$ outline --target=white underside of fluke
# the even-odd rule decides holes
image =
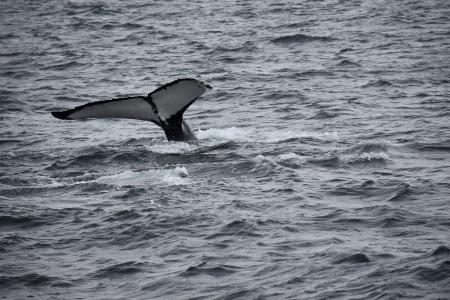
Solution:
[[[123,118],[143,120],[159,122],[158,116],[153,112],[152,107],[148,101],[146,101],[144,97],[134,97],[125,99],[106,101],[95,102],[87,105],[75,108],[71,114],[67,115],[67,118],[73,120],[77,119],[96,118]]]
[[[168,119],[182,110],[184,110],[206,91],[205,86],[200,82],[196,80],[179,80],[174,83],[166,85],[149,94],[149,97],[157,107],[159,117],[163,120]]]

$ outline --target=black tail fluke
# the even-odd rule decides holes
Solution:
[[[56,118],[63,120],[69,120],[68,116],[71,112],[71,110],[67,110],[65,111],[55,112],[51,112],[52,116],[54,116]]]

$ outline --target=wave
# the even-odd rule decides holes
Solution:
[[[132,209],[129,210],[127,209],[123,210],[122,210],[114,212],[112,215],[105,219],[105,221],[110,222],[119,222],[127,220],[133,220],[142,217],[142,215]]]
[[[296,159],[303,164],[307,163],[316,164],[327,167],[336,167],[337,165],[344,164],[374,163],[383,163],[389,160],[388,148],[386,143],[362,143],[343,149],[335,150],[319,154],[309,155],[300,155]]]
[[[185,142],[166,142],[168,143],[157,144],[146,146],[147,149],[155,153],[166,154],[186,154],[195,152],[198,148],[198,146],[194,144]]]
[[[250,170],[250,173],[264,174],[268,174],[276,171],[278,167],[285,167],[293,169],[297,169],[307,164],[315,164],[327,167],[335,167],[342,164],[377,163],[389,161],[389,156],[387,152],[387,147],[385,144],[363,143],[346,149],[318,154],[308,155],[291,152],[270,155],[266,154],[257,154],[252,160],[254,165],[241,166],[242,168]],[[393,190],[390,200],[395,200],[399,198],[409,190],[409,185],[405,184],[397,189]]]
[[[23,228],[29,228],[42,225],[45,224],[44,220],[41,220],[39,217],[30,215],[26,216],[10,215],[0,215],[0,226],[17,226]]]
[[[340,50],[339,50],[338,54],[343,54],[343,53],[355,51],[354,50],[353,48],[344,48]]]
[[[81,3],[69,1],[67,5],[67,12],[65,12],[69,15],[76,15],[81,14],[105,16],[118,14],[122,13],[122,9],[113,9],[109,7],[106,3]]]
[[[49,160],[53,162],[45,169],[49,171],[54,170],[61,170],[70,169],[73,171],[79,171],[76,169],[81,169],[85,171],[90,168],[93,164],[97,166],[104,166],[111,165],[113,162],[115,165],[132,164],[138,165],[141,163],[148,163],[154,157],[154,153],[145,148],[145,140],[142,144],[136,145],[132,144],[128,145],[123,143],[115,145],[100,145],[89,147],[81,147],[74,152],[67,156],[67,151],[63,151],[53,156],[47,153],[43,153],[43,156],[49,156]]]
[[[335,152],[335,151],[321,155],[317,155],[310,158],[306,158],[307,162],[317,164],[324,166],[333,167],[339,164],[355,164],[360,163],[381,162],[386,162],[389,158],[389,154],[382,152],[374,152],[352,153],[348,154],[344,153]]]
[[[312,69],[310,70],[304,71],[300,73],[297,74],[300,76],[306,77],[317,76],[326,76],[333,75],[333,72],[323,69]]]
[[[122,276],[129,276],[132,274],[144,271],[143,267],[144,265],[145,264],[133,261],[129,261],[129,262],[120,263],[112,265],[108,267],[97,270],[96,272],[92,274],[93,277],[106,278],[114,278]]]
[[[371,87],[384,87],[393,86],[393,82],[392,84],[390,81],[382,79],[378,79],[376,80],[372,80],[361,86],[364,88]]]
[[[440,263],[440,264],[433,268],[432,266],[420,266],[415,268],[412,272],[413,273],[417,276],[424,281],[436,283],[437,282],[447,282],[450,278],[450,260],[447,260]]]
[[[205,238],[210,239],[215,239],[219,237],[235,236],[256,237],[261,236],[258,232],[256,226],[250,222],[246,220],[234,220],[229,222],[223,226],[219,230],[212,234],[211,234]]]
[[[40,286],[47,286],[56,281],[59,278],[40,274],[36,273],[28,273],[23,275],[13,276],[0,276],[0,286],[22,286],[22,285],[35,287]]]
[[[443,245],[441,245],[439,246],[431,252],[428,256],[432,257],[434,256],[438,257],[442,256],[446,257],[450,256],[450,248]]]
[[[222,45],[215,48],[209,52],[207,53],[209,54],[213,54],[215,55],[225,53],[231,53],[229,52],[236,53],[254,52],[257,48],[253,42],[247,41],[241,45],[235,46],[226,46]]]
[[[30,71],[24,70],[9,70],[5,71],[1,71],[0,73],[0,77],[11,78],[18,79],[22,79],[29,78],[35,76],[35,73]]]
[[[9,251],[18,245],[25,242],[29,240],[31,240],[31,238],[22,236],[17,234],[6,234],[0,238],[0,253],[4,253]]]
[[[291,168],[298,168],[307,163],[308,161],[307,157],[299,155],[290,151],[289,153],[280,154],[276,156],[265,156],[260,154],[255,157],[254,160],[256,163],[256,168],[260,168],[264,166],[269,167],[269,170],[273,170],[273,167],[281,166]]]
[[[138,23],[135,23],[128,22],[124,23],[110,23],[102,25],[102,29],[109,30],[111,30],[117,28],[121,28],[129,30],[138,29],[144,27],[144,26]],[[152,27],[148,28],[146,29],[152,29]]]
[[[370,262],[370,260],[367,255],[366,255],[362,253],[355,253],[357,254],[346,255],[342,255],[333,262],[335,264],[339,264],[348,263],[353,264],[362,263],[366,263]]]
[[[352,61],[348,59],[344,59],[340,61],[337,65],[337,66],[344,67],[351,67],[360,66],[360,64],[356,62]]]
[[[416,142],[405,145],[410,148],[425,152],[425,151],[436,152],[450,152],[450,141],[441,141],[443,142],[438,142],[424,143]]]
[[[361,153],[341,154],[338,155],[338,160],[343,163],[357,163],[361,162],[382,161],[387,161],[389,158],[388,154],[384,152],[365,152]]]
[[[10,39],[20,38],[20,36],[10,33],[5,33],[7,34],[0,33],[0,41]]]
[[[219,265],[215,266],[207,267],[207,262],[203,262],[198,265],[188,267],[185,271],[181,272],[180,276],[184,277],[188,277],[204,275],[209,275],[215,277],[221,277],[235,273],[242,268],[230,265]]]
[[[284,44],[301,43],[305,43],[319,41],[326,42],[334,40],[334,38],[327,36],[315,36],[303,34],[296,34],[292,35],[288,35],[279,37],[271,40],[272,43],[279,44]]]
[[[388,144],[383,142],[377,143],[369,142],[367,143],[361,143],[340,151],[336,153],[338,160],[343,163],[356,163],[360,162],[381,161],[386,161],[389,159],[388,150]],[[333,154],[330,156],[333,157]]]
[[[383,192],[387,195],[384,196],[386,197],[388,201],[393,201],[400,200],[402,199],[404,195],[406,195],[410,192],[411,188],[409,184],[407,183],[402,183],[392,189]]]
[[[168,167],[142,170],[133,170],[131,169],[111,174],[106,174],[96,171],[89,170],[84,172],[65,172],[51,178],[45,177],[38,180],[34,180],[31,188],[29,183],[27,186],[0,190],[0,194],[6,196],[12,196],[31,195],[35,196],[52,191],[67,192],[73,188],[93,192],[97,191],[110,190],[111,186],[123,187],[127,187],[129,194],[118,196],[120,198],[126,198],[140,195],[146,191],[141,189],[141,187],[155,186],[155,184],[165,186],[187,185],[193,183],[189,177],[189,173],[186,167],[182,166],[177,166],[173,167],[169,166]],[[0,216],[0,226],[2,222],[16,223],[18,224],[22,223],[26,227],[28,223],[35,224],[39,220],[28,220],[28,217],[23,218],[8,216]]]
[[[227,128],[217,128],[201,129],[196,132],[196,136],[200,139],[209,139],[226,140],[245,141],[249,141],[254,136],[255,130],[252,128],[246,128],[231,127]]]
[[[309,118],[310,119],[329,119],[338,117],[339,115],[338,113],[332,112],[328,110],[322,109],[320,109],[316,114]]]
[[[201,141],[188,143],[186,142],[173,142],[171,141],[169,142],[160,143],[147,146],[145,147],[153,153],[164,154],[182,154],[186,155],[199,154],[205,154],[205,153],[221,149],[229,149],[234,147],[233,141],[219,142],[215,142]]]
[[[410,192],[411,188],[409,184],[404,182],[376,182],[372,180],[368,180],[354,184],[345,183],[345,184],[337,186],[332,192],[333,195],[344,196],[353,196],[369,198],[376,198],[385,201],[395,201],[400,200],[406,195]]]
[[[76,61],[70,61],[68,62],[67,62],[56,64],[46,66],[39,68],[42,70],[47,70],[64,71],[70,69],[80,67],[84,67],[89,65],[87,64],[83,64]]]

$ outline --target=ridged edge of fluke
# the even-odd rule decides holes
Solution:
[[[180,78],[173,81],[163,85],[159,87],[147,95],[150,96],[155,93],[165,89],[182,81],[191,81],[199,83],[203,85],[208,89],[212,89],[212,86],[205,82],[194,78]]]

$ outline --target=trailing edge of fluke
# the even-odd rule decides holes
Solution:
[[[181,78],[162,86],[145,96],[139,96],[113,99],[88,103],[68,110],[50,113],[55,117],[64,120],[74,120],[92,118],[122,118],[143,120],[153,122],[164,130],[167,140],[172,141],[184,141],[196,139],[189,127],[183,119],[183,114],[189,106],[203,94],[208,89],[212,87],[206,83],[196,79],[188,78]]]

